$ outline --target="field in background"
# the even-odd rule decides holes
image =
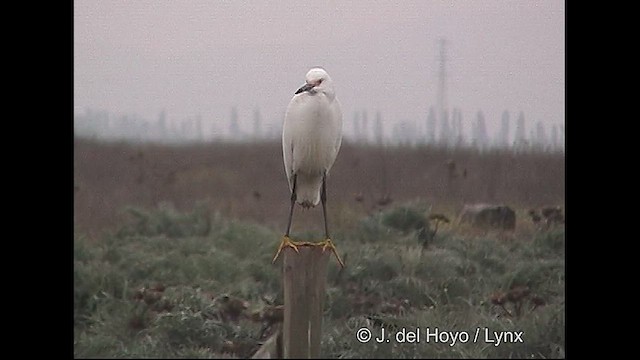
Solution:
[[[393,357],[398,358],[557,358],[565,356],[565,227],[535,228],[526,214],[528,208],[550,205],[564,206],[564,154],[513,154],[506,152],[480,154],[470,151],[449,151],[424,148],[364,148],[345,144],[331,174],[329,185],[329,211],[334,241],[348,266],[341,271],[333,258],[329,266],[321,355],[331,358]],[[248,358],[275,330],[272,315],[283,299],[279,266],[270,263],[285,227],[289,194],[283,170],[280,144],[164,146],[148,145],[104,144],[76,139],[74,154],[74,352],[77,357],[149,357]],[[479,231],[454,223],[442,225],[423,249],[424,233],[435,230],[425,217],[438,211],[453,219],[465,202],[489,202],[509,204],[517,211],[517,223],[515,232]],[[523,342],[497,344],[484,341],[425,343],[426,327],[443,331],[487,332],[522,332]],[[364,326],[378,336],[382,327],[389,331],[422,329],[421,344],[358,343],[355,332]],[[318,208],[296,212],[292,236],[320,240],[323,216]]]
[[[155,207],[161,204],[169,204],[183,210],[191,209],[196,201],[203,203],[210,209],[231,218],[257,222],[284,232],[290,196],[282,161],[282,152],[280,143],[238,144],[208,144],[179,146],[137,145],[118,143],[98,143],[76,138],[74,146],[74,222],[78,230],[94,234],[123,220],[121,211],[127,206]],[[565,161],[562,153],[531,153],[517,154],[503,150],[480,154],[474,150],[447,150],[424,147],[396,147],[392,148],[358,147],[345,143],[330,174],[328,182],[329,214],[332,224],[375,212],[379,209],[408,201],[422,200],[431,204],[434,210],[455,218],[464,203],[479,202],[503,203],[519,210],[546,205],[564,206],[565,186]],[[301,229],[320,231],[322,227],[320,210],[312,209],[304,212],[297,210],[293,231]],[[519,217],[526,216],[525,212],[518,212]]]

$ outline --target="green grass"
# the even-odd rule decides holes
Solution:
[[[403,204],[381,213],[357,220],[356,226],[336,228],[334,239],[340,253],[347,258],[347,267],[341,272],[333,258],[329,266],[323,330],[322,355],[331,358],[430,358],[556,358],[565,356],[565,314],[564,229],[553,229],[528,235],[516,234],[508,241],[497,235],[466,235],[451,226],[442,226],[425,250],[421,244],[429,228],[427,207],[417,204]],[[270,263],[282,235],[276,231],[253,223],[243,223],[212,214],[197,205],[192,212],[181,213],[165,205],[155,209],[129,209],[130,221],[98,241],[92,241],[77,233],[74,240],[74,347],[76,357],[246,358],[251,356],[261,341],[262,324],[242,317],[236,323],[221,316],[226,310],[222,297],[226,295],[246,300],[249,306],[245,313],[258,311],[270,302],[283,303],[279,266]],[[367,327],[377,337],[381,326],[389,332],[404,328],[411,331],[421,328],[421,343],[359,343],[355,335],[358,328]],[[513,315],[491,302],[492,294],[507,291],[515,286],[527,286],[532,294],[545,300],[545,304],[533,310],[528,297],[523,302],[521,315],[517,316],[511,303],[504,305]],[[522,331],[523,343],[503,343],[498,346],[482,341],[472,342],[477,328],[490,331]],[[425,342],[426,327],[434,330],[468,332],[472,340],[456,344]],[[148,290],[161,284],[164,290],[155,292]]]

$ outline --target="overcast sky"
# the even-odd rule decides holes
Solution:
[[[524,112],[529,130],[539,120],[550,126],[563,124],[565,107],[565,20],[564,1],[269,1],[110,1],[74,0],[74,110],[81,114],[86,108],[103,109],[113,113],[134,113],[155,121],[163,108],[171,120],[201,115],[204,120],[225,128],[233,106],[237,106],[242,123],[249,127],[254,109],[258,106],[264,119],[279,122],[294,91],[303,84],[306,71],[316,65],[324,67],[334,80],[345,117],[345,127],[350,129],[354,111],[367,109],[370,120],[378,110],[386,121],[425,120],[429,107],[435,105],[438,80],[438,39],[447,38],[447,104],[461,109],[467,130],[479,110],[483,110],[491,135],[495,133],[503,110],[510,110],[512,122],[520,111]]]

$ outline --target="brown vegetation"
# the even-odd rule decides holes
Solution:
[[[490,300],[492,304],[501,308],[507,316],[514,316],[519,317],[524,314],[523,306],[527,298],[533,306],[530,308],[529,312],[533,311],[537,308],[546,304],[546,301],[541,297],[537,295],[531,295],[531,291],[529,287],[520,285],[522,286],[515,286],[506,292],[497,292],[491,295]],[[512,311],[508,310],[506,306],[508,303],[512,303]]]
[[[209,209],[230,217],[254,221],[285,231],[289,194],[279,143],[235,144],[208,144],[173,146],[147,144],[103,143],[76,138],[74,145],[74,219],[76,230],[95,235],[100,231],[115,226],[126,206],[154,207],[162,203],[170,203],[179,210],[191,210],[196,202],[203,201]],[[564,205],[565,187],[565,162],[563,154],[537,153],[515,154],[507,150],[479,153],[473,150],[449,150],[426,147],[398,147],[386,148],[358,146],[345,142],[328,179],[328,190],[330,223],[344,220],[344,212],[365,214],[384,208],[390,204],[419,199],[433,205],[433,210],[456,216],[464,203],[489,202],[505,203],[515,208],[540,207],[550,205]],[[321,212],[317,209],[296,211],[293,231],[303,226],[313,231],[322,229]],[[458,169],[464,169],[464,175],[457,176]]]

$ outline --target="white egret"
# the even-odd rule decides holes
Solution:
[[[327,198],[326,185],[326,179],[340,149],[342,140],[342,111],[334,88],[332,79],[324,69],[316,67],[308,71],[306,75],[306,83],[296,91],[287,108],[284,120],[282,140],[284,165],[291,193],[291,202],[286,233],[274,258],[274,262],[284,247],[288,246],[298,251],[297,246],[306,245],[323,246],[323,251],[330,248],[344,268],[344,264],[338,255],[330,237],[327,221],[326,202]],[[289,238],[294,208],[296,203],[307,209],[315,206],[322,202],[325,231],[325,240],[318,243],[294,242]]]

